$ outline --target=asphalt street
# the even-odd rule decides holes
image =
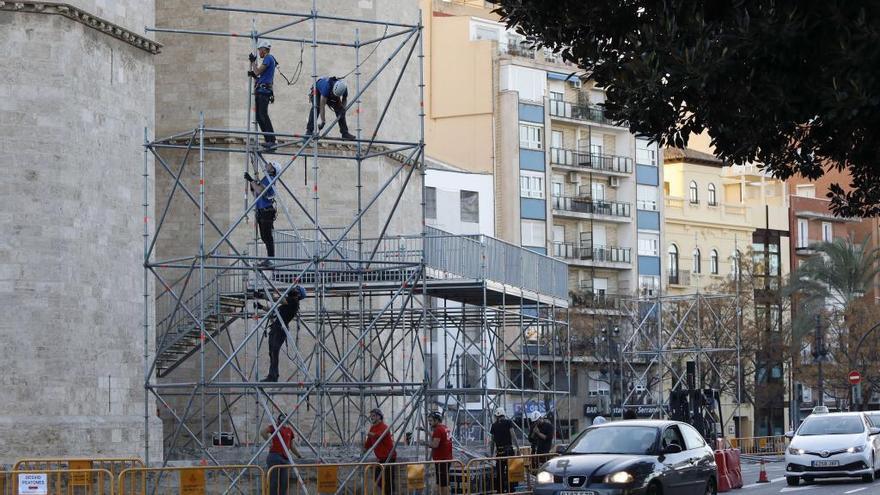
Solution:
[[[759,476],[760,467],[756,464],[743,464],[744,487],[740,490],[733,490],[727,493],[735,494],[739,492],[743,495],[764,495],[786,493],[803,493],[807,495],[848,495],[852,494],[865,495],[871,495],[880,494],[880,480],[870,483],[865,483],[858,479],[850,480],[844,479],[822,480],[806,485],[802,482],[799,486],[791,487],[787,485],[784,476],[784,463],[780,462],[764,464],[770,483],[757,483]]]

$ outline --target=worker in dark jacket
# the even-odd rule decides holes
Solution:
[[[299,301],[306,296],[305,289],[301,286],[296,286],[289,291],[288,295],[279,302],[277,310],[272,314],[269,333],[268,332],[270,363],[268,374],[261,382],[277,382],[279,377],[279,358],[280,350],[286,339],[285,329],[298,313],[299,309]],[[261,310],[267,308],[260,306]]]

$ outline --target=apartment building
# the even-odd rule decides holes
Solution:
[[[661,200],[662,158],[657,145],[636,137],[626,126],[617,125],[606,116],[601,105],[606,99],[603,89],[571,75],[577,68],[562,62],[554,53],[529,47],[521,36],[507,29],[483,2],[462,0],[423,0],[426,40],[426,152],[429,157],[463,170],[492,174],[495,200],[494,234],[501,239],[568,262],[573,339],[589,343],[573,347],[572,408],[587,410],[588,397],[610,395],[614,378],[596,364],[615,359],[614,349],[598,352],[608,346],[595,343],[614,330],[623,314],[619,299],[625,296],[657,294],[662,285],[661,257],[663,204]]]

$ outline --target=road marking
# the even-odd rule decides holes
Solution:
[[[809,485],[811,486],[795,487],[786,487],[780,490],[780,493],[785,493],[799,491],[809,490],[814,489],[819,487],[816,485]]]
[[[849,494],[858,492],[866,489],[868,487],[861,487],[863,488],[859,488],[851,490],[844,492],[845,494]]]
[[[763,483],[752,483],[754,484],[745,485],[741,488],[743,489],[747,489],[766,485]],[[780,477],[778,478],[770,479],[768,482],[773,483],[781,481],[785,479],[785,477]]]

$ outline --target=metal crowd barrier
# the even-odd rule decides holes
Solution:
[[[536,482],[536,476],[539,469],[546,461],[558,455],[550,452],[550,454],[534,454],[497,457],[476,458],[469,461],[465,467],[465,477],[468,481],[469,493],[480,494],[515,494],[532,493]]]
[[[114,495],[114,477],[107,469],[40,469],[38,470],[15,470],[7,472],[0,472],[0,495],[25,495],[29,494],[40,495]]]
[[[93,469],[103,469],[108,471],[115,477],[125,469],[133,467],[144,467],[144,463],[140,458],[134,457],[104,458],[72,457],[68,458],[62,457],[57,458],[26,458],[20,459],[14,464],[13,471],[28,470],[70,470]]]
[[[730,447],[740,449],[742,455],[783,455],[787,446],[787,437],[780,435],[778,436],[752,437],[734,438],[726,439]]]
[[[417,493],[428,494],[439,494],[439,487],[446,486],[449,494],[468,494],[469,485],[464,463],[457,460],[447,461],[415,461],[375,464],[367,468],[366,473],[367,478],[374,481],[377,495],[400,495]]]
[[[264,482],[264,493],[273,495],[278,494],[325,494],[330,495],[341,493],[348,495],[378,495],[380,491],[375,479],[369,476],[378,469],[380,465],[376,463],[341,463],[337,464],[297,464],[277,465],[273,466],[267,471]]]
[[[151,468],[127,468],[118,475],[116,495],[157,495],[170,494],[193,495],[224,494],[263,495],[265,477],[263,469],[256,465],[228,465],[222,466],[171,467]]]

